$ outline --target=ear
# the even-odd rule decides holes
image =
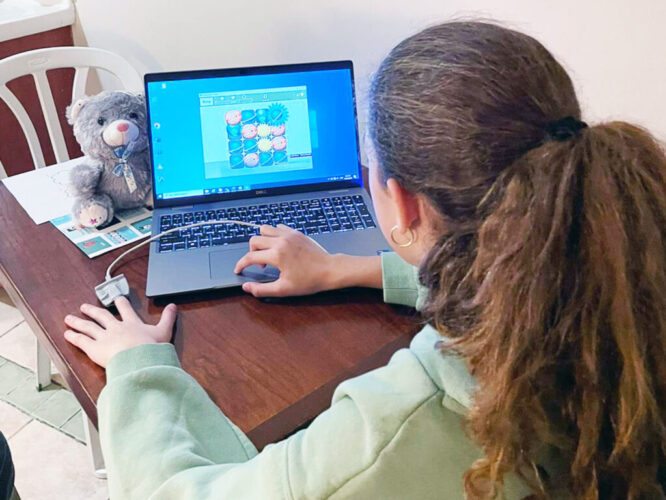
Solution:
[[[388,194],[395,204],[395,209],[396,223],[400,229],[412,228],[422,218],[422,209],[420,201],[418,197],[410,191],[405,188],[394,178],[389,178],[386,184]]]
[[[66,116],[69,124],[73,125],[80,111],[88,100],[88,97],[84,96],[85,97],[79,99],[75,102],[66,108]]]

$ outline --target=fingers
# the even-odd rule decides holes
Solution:
[[[169,339],[177,316],[177,308],[175,304],[168,304],[162,312],[161,317],[157,325],[160,329],[164,329],[165,331],[169,333]]]
[[[282,288],[282,284],[279,279],[270,283],[247,282],[242,285],[242,289],[246,292],[256,297],[277,297],[286,295]]]
[[[247,267],[254,264],[259,265],[271,265],[278,267],[275,254],[270,250],[261,250],[257,251],[251,251],[244,255],[236,264],[234,271],[237,274],[243,271]]]
[[[260,228],[260,234],[264,236],[278,236],[280,233],[278,229],[278,228],[268,225],[262,225]]]
[[[94,348],[95,344],[95,340],[88,336],[87,335],[70,330],[67,330],[63,333],[66,340],[86,353],[90,357],[91,352]]]
[[[71,328],[86,335],[95,339],[104,334],[104,330],[96,323],[71,315],[65,316],[65,324]]]
[[[250,251],[265,250],[270,248],[276,242],[276,238],[272,237],[262,236],[252,236],[249,241],[249,245]]]
[[[116,320],[112,314],[108,310],[89,304],[82,304],[80,307],[80,311],[87,316],[91,318],[101,325],[106,329],[112,322]]]
[[[129,320],[138,321],[142,321],[141,320],[133,308],[131,304],[128,299],[124,296],[120,296],[115,299],[114,303],[123,320],[125,321]]]

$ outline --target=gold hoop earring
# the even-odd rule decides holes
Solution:
[[[406,243],[402,243],[402,244],[397,241],[396,240],[394,236],[394,231],[399,228],[396,224],[395,226],[393,226],[390,233],[390,237],[393,243],[400,247],[404,248],[407,247],[411,246],[416,240],[413,230],[410,228],[408,228],[409,234],[409,241]]]

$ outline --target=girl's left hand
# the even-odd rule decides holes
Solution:
[[[104,368],[115,354],[138,345],[170,341],[176,316],[176,307],[173,303],[166,306],[162,313],[160,320],[156,325],[145,324],[134,310],[127,298],[121,296],[114,301],[122,319],[118,320],[108,310],[88,304],[83,304],[80,308],[81,312],[94,321],[89,320],[70,315],[65,318],[65,323],[71,329],[64,332],[65,339],[82,350],[94,362]]]

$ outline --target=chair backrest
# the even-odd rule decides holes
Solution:
[[[143,87],[142,78],[129,62],[113,52],[100,49],[84,47],[55,47],[30,51],[10,56],[0,60],[0,98],[5,102],[16,117],[26,137],[35,168],[45,167],[44,156],[34,126],[22,104],[9,89],[6,84],[16,78],[30,74],[34,77],[37,92],[56,160],[59,164],[70,159],[46,73],[49,70],[61,68],[75,68],[71,103],[84,95],[90,68],[102,69],[115,75],[126,90],[140,92]]]

